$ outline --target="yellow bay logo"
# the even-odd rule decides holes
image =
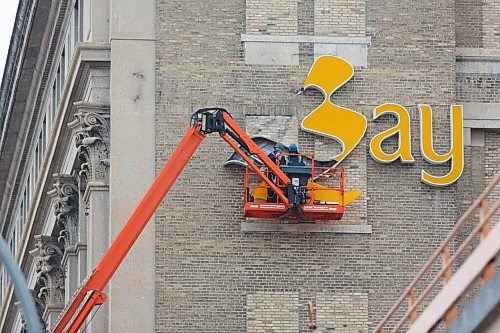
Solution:
[[[323,92],[324,102],[302,120],[301,128],[305,131],[333,139],[340,143],[342,149],[341,154],[331,157],[337,161],[336,166],[357,146],[365,134],[367,127],[367,120],[363,115],[352,110],[331,103],[331,95],[353,77],[353,67],[346,61],[340,58],[332,56],[321,56],[314,62],[304,83],[304,89],[313,88]],[[451,105],[450,128],[450,151],[445,154],[439,154],[435,152],[433,143],[432,116],[432,108],[427,105],[418,105],[420,116],[420,144],[422,157],[427,161],[433,164],[442,164],[450,162],[451,167],[449,172],[442,176],[435,176],[424,170],[421,171],[421,180],[429,185],[444,186],[454,183],[461,175],[464,165],[463,142],[463,116],[462,105]],[[390,163],[399,159],[403,163],[413,163],[414,159],[411,152],[410,116],[407,110],[399,104],[388,103],[376,107],[373,111],[373,120],[388,114],[395,115],[398,121],[397,125],[374,136],[370,142],[370,153],[373,159],[381,163]],[[398,135],[398,146],[395,152],[389,153],[384,152],[382,148],[382,142],[395,135]]]

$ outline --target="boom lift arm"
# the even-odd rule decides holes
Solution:
[[[76,333],[96,305],[103,304],[107,297],[103,291],[113,275],[172,186],[198,147],[208,134],[216,132],[241,156],[252,170],[259,175],[278,196],[287,209],[294,206],[294,195],[293,187],[289,178],[236,123],[225,109],[218,108],[209,108],[199,110],[193,114],[189,130],[143,198],[124,227],[114,241],[96,268],[86,280],[62,313],[52,332],[57,333],[67,332]],[[253,161],[255,155],[286,187],[285,191],[277,186]]]

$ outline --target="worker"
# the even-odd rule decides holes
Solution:
[[[298,149],[296,144],[292,143],[289,147],[289,155],[285,155],[281,157],[280,162],[281,165],[304,165],[303,160],[301,155],[297,155],[299,154]]]
[[[282,144],[278,143],[276,143],[272,152],[268,154],[268,157],[274,162],[276,162],[277,158],[278,155],[284,150],[284,146]]]
[[[276,143],[274,147],[274,148],[273,152],[269,153],[268,156],[275,164],[277,161],[278,155],[281,153],[284,148],[283,144],[277,143]],[[277,196],[275,192],[270,188],[268,188],[267,191],[267,202],[277,202]],[[275,185],[277,181],[277,176],[270,172],[269,177],[273,182]],[[267,171],[267,167],[266,170],[264,171]]]

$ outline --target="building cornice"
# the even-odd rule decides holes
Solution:
[[[6,134],[6,129],[10,118],[11,110],[11,104],[23,66],[22,66],[26,51],[30,27],[31,27],[33,11],[36,5],[36,1],[30,0],[21,0],[19,3],[11,37],[9,49],[6,61],[1,84],[0,95],[0,158],[2,155]]]
[[[5,71],[2,83],[1,98],[0,104],[2,112],[1,133],[2,141],[0,147],[0,230],[4,235],[5,217],[6,213],[16,187],[19,186],[22,161],[28,157],[22,152],[26,150],[26,139],[29,129],[33,127],[33,117],[34,89],[41,80],[40,60],[45,57],[49,43],[48,33],[50,29],[49,25],[55,14],[55,10],[51,5],[51,0],[26,1],[22,0],[19,7]],[[15,40],[19,39],[17,30],[20,26],[23,30],[25,40],[22,46],[22,51],[16,51]],[[27,3],[31,3],[31,7],[27,7]],[[14,72],[13,68],[18,68]]]

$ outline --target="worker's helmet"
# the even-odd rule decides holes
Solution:
[[[290,153],[297,153],[298,151],[297,145],[293,143],[289,146],[289,149]]]

